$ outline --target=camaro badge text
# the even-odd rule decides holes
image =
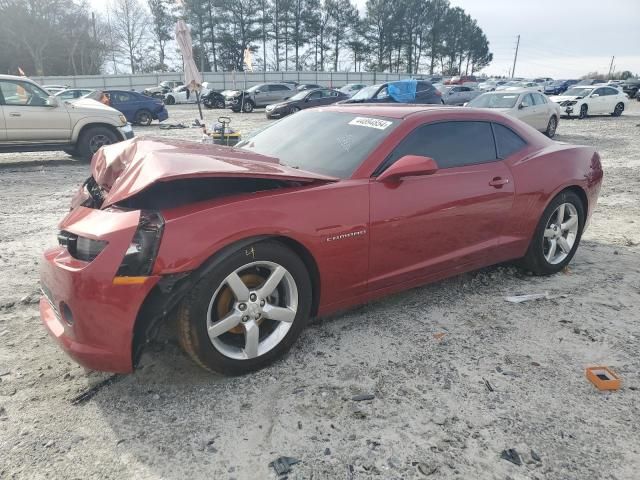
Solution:
[[[368,232],[365,230],[358,230],[360,231],[356,231],[337,235],[329,237],[326,238],[326,242],[331,242],[344,239],[361,236],[365,235]]]

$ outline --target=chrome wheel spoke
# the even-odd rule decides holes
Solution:
[[[561,204],[558,208],[557,213],[558,211],[557,217],[556,225],[560,225],[562,224],[564,220],[565,210],[565,204]]]
[[[241,323],[241,319],[242,317],[240,313],[233,310],[231,313],[222,319],[208,326],[208,334],[211,340],[212,339],[216,338],[225,333],[236,326]]]
[[[259,325],[253,321],[249,321],[244,324],[245,334],[245,344],[244,351],[247,358],[254,358],[258,356],[259,336]]]
[[[544,237],[547,238],[554,238],[556,234],[554,230],[552,229],[545,229],[544,233]]]
[[[549,248],[548,252],[546,256],[547,260],[550,262],[552,261],[555,255],[557,247],[557,242],[555,239],[551,239],[549,243]]]
[[[296,315],[296,311],[291,308],[285,307],[279,307],[267,304],[263,309],[264,316],[269,319],[278,321],[283,322],[290,323],[294,320]]]
[[[561,250],[566,254],[570,253],[571,247],[568,242],[564,237],[560,237],[557,239],[557,243]]]
[[[239,276],[237,272],[233,272],[224,280],[232,291],[234,295],[239,302],[245,302],[249,300],[249,290],[242,280]]]
[[[272,272],[267,280],[258,292],[260,298],[264,299],[271,295],[278,286],[287,271],[283,267],[278,265]]]
[[[562,231],[566,231],[571,229],[578,224],[578,220],[577,216],[571,216],[566,222],[561,225],[561,229]]]

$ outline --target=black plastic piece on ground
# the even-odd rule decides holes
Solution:
[[[278,475],[282,475],[288,473],[291,469],[290,467],[300,462],[301,461],[297,459],[292,457],[286,457],[282,456],[268,464],[275,470]]]
[[[522,466],[522,461],[519,454],[518,453],[515,449],[507,449],[502,451],[501,458],[506,460],[518,466]]]
[[[81,394],[77,396],[71,400],[71,404],[75,406],[85,403],[95,396],[101,389],[105,387],[113,384],[122,379],[124,376],[115,374],[98,383]]]

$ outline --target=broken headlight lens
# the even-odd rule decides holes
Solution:
[[[106,241],[90,239],[90,238],[79,236],[65,231],[63,231],[58,234],[59,245],[66,247],[70,255],[75,258],[82,261],[89,262],[93,261],[102,251],[106,247],[107,243]]]
[[[164,225],[164,221],[161,215],[157,212],[141,210],[138,227],[121,263],[116,275],[119,276],[147,276],[151,274],[160,243]]]

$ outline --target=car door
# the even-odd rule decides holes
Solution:
[[[605,88],[597,88],[592,92],[590,96],[588,105],[590,114],[601,114],[606,113],[608,101],[605,94]]]
[[[280,101],[285,100],[297,93],[285,85],[277,84],[271,86],[274,94],[275,101]]]
[[[445,270],[455,271],[484,264],[489,251],[496,248],[500,235],[508,220],[513,199],[514,187],[510,168],[497,156],[491,124],[487,122],[451,121],[423,125],[410,132],[396,147],[374,174],[379,174],[404,155],[411,154],[432,157],[438,164],[439,170],[433,175],[409,177],[397,182],[380,182],[373,179],[370,185],[370,275],[369,288],[373,291],[437,274]]]
[[[607,88],[603,88],[604,92],[605,106],[604,104],[605,110],[603,113],[610,113],[614,112],[615,106],[621,101],[618,95],[620,93],[617,89],[609,87],[605,87]]]
[[[122,113],[126,117],[128,122],[134,122],[135,118],[136,108],[131,100],[131,96],[128,92],[120,91],[109,91],[110,104],[111,106]]]
[[[520,101],[516,115],[517,118],[535,128],[538,128],[536,124],[536,114],[534,102],[531,94],[528,93],[523,95]]]
[[[317,90],[310,93],[306,97],[302,108],[310,108],[318,106],[323,105],[323,96],[321,90]]]
[[[532,93],[531,95],[533,99],[535,108],[534,109],[535,118],[536,124],[536,128],[540,130],[546,130],[550,116],[548,114],[548,110],[545,97],[539,93]]]
[[[20,143],[24,142],[65,143],[71,140],[71,123],[69,114],[62,100],[51,105],[48,93],[33,83],[19,80],[0,80],[0,89],[2,93],[6,141]]]
[[[1,92],[0,90],[0,142],[6,141],[7,136],[6,131],[6,124],[4,116],[4,104]]]

